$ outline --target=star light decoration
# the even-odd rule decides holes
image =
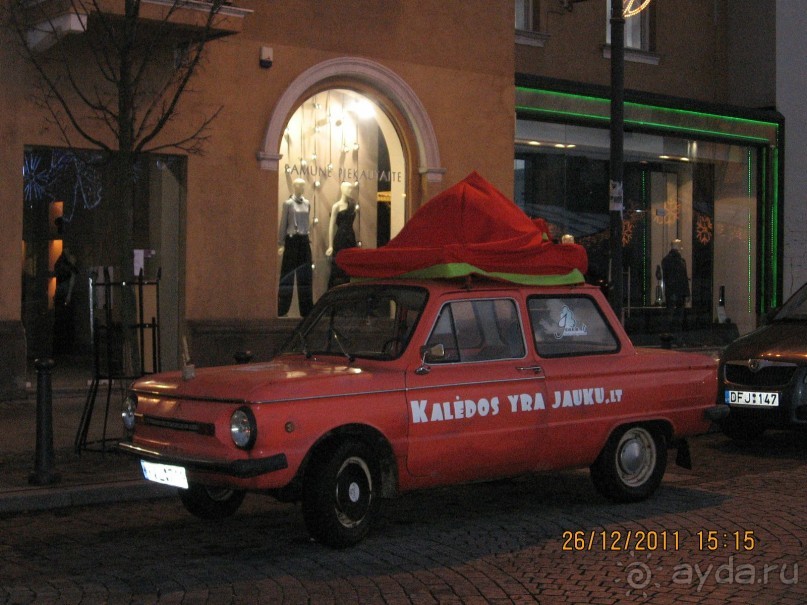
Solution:
[[[62,219],[69,223],[76,208],[80,206],[86,209],[93,209],[100,205],[102,198],[101,176],[95,165],[100,160],[100,154],[81,153],[70,150],[53,149],[50,154],[50,164],[42,153],[30,150],[24,154],[23,174],[24,198],[30,207],[41,201],[48,203],[55,200],[57,196],[65,201],[65,212]]]
[[[24,198],[26,202],[32,202],[45,196],[50,182],[49,171],[44,165],[42,156],[27,151],[24,155],[23,173],[24,183]]]
[[[656,212],[653,217],[653,222],[662,225],[673,225],[679,220],[681,213],[681,205],[679,201],[669,197],[663,204],[663,213]]]
[[[696,238],[702,245],[706,245],[711,241],[713,233],[713,223],[710,217],[703,214],[699,214],[696,225]]]

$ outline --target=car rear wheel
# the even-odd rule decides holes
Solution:
[[[323,544],[336,548],[342,548],[354,545],[366,537],[379,507],[380,484],[378,467],[369,447],[359,442],[347,442],[338,446],[332,454],[316,462],[304,485],[302,508],[307,529],[312,537]]]
[[[656,429],[644,426],[630,426],[619,429],[611,436],[595,462],[590,467],[592,480],[598,491],[606,497],[617,502],[630,502],[642,500],[648,497],[658,488],[666,468],[667,450],[664,436]]]
[[[191,483],[188,489],[179,489],[179,496],[186,509],[195,516],[208,520],[219,520],[233,515],[239,508],[245,496],[245,492],[227,488],[207,486]]]

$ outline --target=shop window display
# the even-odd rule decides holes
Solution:
[[[757,231],[758,153],[753,147],[639,134],[626,139],[624,172],[625,208],[623,215],[623,249],[626,326],[632,334],[698,331],[729,320],[743,333],[755,327],[757,290]],[[588,281],[607,287],[609,246],[608,181],[608,132],[581,127],[520,121],[516,146],[514,199],[529,216],[546,218],[556,239],[567,233],[586,248],[590,259]],[[669,318],[667,289],[662,261],[674,245],[688,269],[688,289],[683,306],[677,301],[674,318]],[[676,342],[688,343],[687,336],[676,334]]]
[[[312,305],[325,291],[350,280],[336,261],[339,250],[350,247],[378,247],[396,235],[405,222],[405,165],[403,148],[392,122],[379,106],[366,96],[347,89],[334,89],[321,92],[305,100],[292,115],[285,130],[280,149],[282,172],[279,180],[278,249],[278,317],[303,317],[310,311]]]

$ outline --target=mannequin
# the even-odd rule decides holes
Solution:
[[[331,259],[331,271],[328,284],[329,289],[337,285],[349,282],[349,277],[336,263],[335,256],[342,249],[356,247],[357,243],[353,225],[358,209],[358,205],[354,199],[355,193],[354,185],[349,182],[342,182],[340,188],[341,196],[332,206],[329,225],[329,245],[325,255]]]
[[[666,301],[668,324],[670,331],[674,332],[683,330],[685,323],[685,304],[690,295],[689,280],[686,262],[682,255],[683,245],[681,239],[673,239],[670,250],[666,256],[662,259],[661,266]]]
[[[77,266],[77,259],[68,248],[64,247],[63,251],[56,261],[54,267],[54,276],[56,280],[56,289],[54,297],[54,342],[53,350],[54,354],[72,353],[75,339],[75,312],[72,300],[77,276],[79,272]]]
[[[293,193],[283,204],[279,224],[278,242],[283,242],[278,251],[282,256],[278,297],[278,316],[285,316],[289,311],[293,295],[294,282],[296,277],[299,311],[304,318],[310,311],[313,305],[312,272],[312,259],[309,235],[310,223],[310,201],[304,197],[305,180],[298,178],[292,182]]]

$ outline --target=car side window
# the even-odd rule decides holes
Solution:
[[[426,358],[429,363],[447,363],[522,358],[525,354],[525,346],[521,324],[516,304],[512,299],[481,299],[447,303],[443,307],[427,344],[429,348],[442,343],[446,354],[440,359]]]
[[[427,354],[426,361],[432,363],[443,363],[459,361],[459,349],[454,328],[454,323],[451,305],[447,304],[441,310],[432,332],[426,346],[430,348],[436,345],[442,345],[444,348],[444,356],[438,359],[434,359]]]
[[[541,357],[553,357],[611,353],[619,350],[619,341],[611,330],[609,324],[594,300],[586,296],[533,296],[528,299],[528,308],[536,349]]]

